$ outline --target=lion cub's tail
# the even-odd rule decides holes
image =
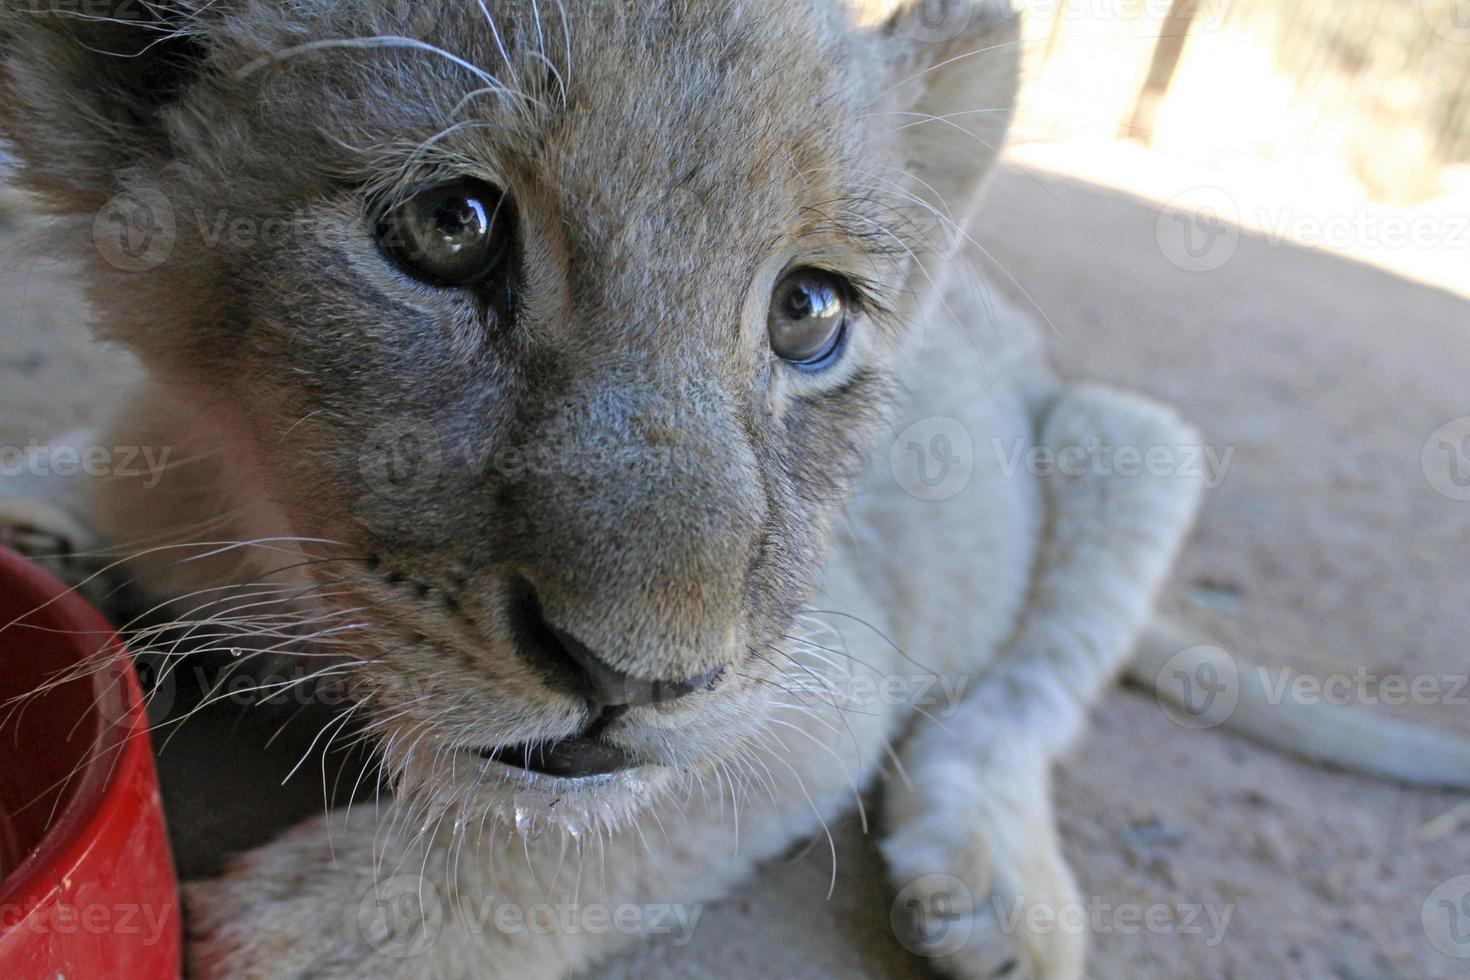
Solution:
[[[1296,696],[1285,683],[1286,676],[1244,661],[1178,624],[1159,619],[1145,631],[1126,676],[1155,694],[1164,710],[1181,725],[1192,728],[1222,726],[1271,747],[1321,763],[1406,783],[1470,789],[1470,737],[1432,727],[1406,722],[1339,699]]]

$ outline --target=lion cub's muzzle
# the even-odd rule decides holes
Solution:
[[[578,735],[550,742],[523,743],[480,752],[485,758],[545,775],[574,778],[603,774],[642,764],[642,760],[604,738],[609,727],[633,707],[668,703],[712,686],[724,671],[723,665],[694,677],[678,679],[651,679],[635,677],[606,663],[576,637],[548,622],[533,584],[518,574],[510,582],[507,614],[517,652],[535,667],[552,689],[587,701],[590,724]]]
[[[620,709],[673,701],[710,685],[724,670],[723,665],[690,678],[650,679],[635,677],[606,663],[576,637],[547,621],[539,597],[530,582],[518,574],[511,581],[508,616],[517,650],[535,666],[554,689],[587,700],[595,717],[608,708]]]

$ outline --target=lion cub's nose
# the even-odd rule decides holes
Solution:
[[[605,663],[578,639],[548,622],[535,589],[524,577],[517,575],[511,581],[508,613],[515,641],[519,649],[547,678],[552,685],[586,700],[598,707],[637,706],[673,701],[709,685],[723,672],[723,666],[691,678],[671,681],[636,678]]]

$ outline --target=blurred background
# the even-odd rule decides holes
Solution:
[[[1026,4],[1025,85],[1012,141],[1020,158],[1039,166],[1083,175],[1177,207],[1207,222],[1229,222],[1295,243],[1341,251],[1455,291],[1470,289],[1470,47],[1470,3],[1460,0],[1037,0]],[[1183,182],[1225,191],[1171,198]]]

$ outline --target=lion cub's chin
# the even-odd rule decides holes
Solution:
[[[399,787],[399,793],[427,800],[426,814],[441,813],[457,828],[467,828],[471,834],[512,829],[532,840],[550,832],[575,839],[624,828],[660,799],[684,787],[698,793],[698,782],[689,771],[656,764],[643,764],[607,773],[571,778],[538,773],[482,757],[474,751],[457,751],[430,776],[417,779],[408,771]]]

